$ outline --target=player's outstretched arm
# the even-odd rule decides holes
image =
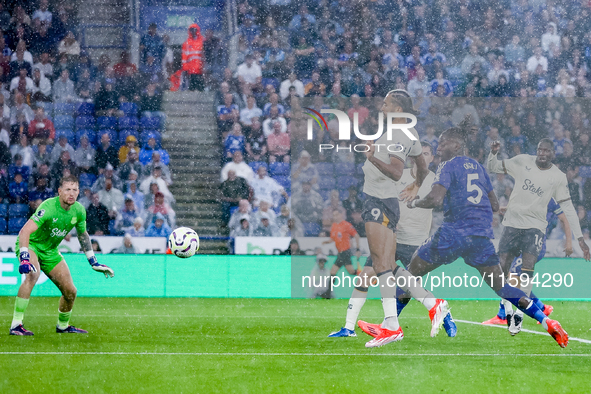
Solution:
[[[492,143],[491,148],[487,161],[487,168],[489,172],[498,173],[507,173],[504,162],[503,160],[498,160],[497,155],[500,149],[500,141],[496,141]]]
[[[413,200],[406,205],[410,208],[421,208],[430,209],[438,207],[442,205],[447,189],[440,184],[434,184],[432,189],[426,197],[422,199],[417,199]]]
[[[416,165],[417,167],[417,172],[415,181],[406,187],[400,194],[400,199],[405,202],[409,202],[415,199],[422,184],[424,180],[429,173],[428,166],[422,154],[418,156],[410,156]]]
[[[498,212],[500,208],[500,205],[498,200],[493,190],[492,190],[488,193],[488,197],[491,204],[492,211],[494,212]]]
[[[562,224],[565,233],[566,239],[564,252],[567,257],[571,255],[573,253],[572,238],[572,231],[569,223],[564,213],[559,213],[558,217]]]
[[[78,234],[78,239],[82,250],[85,254],[93,270],[100,272],[104,274],[106,278],[114,277],[114,271],[109,267],[103,264],[99,264],[96,257],[93,252],[90,237],[87,231],[83,231],[85,232]]]
[[[585,242],[580,225],[579,219],[571,200],[570,199],[558,201],[558,203],[561,207],[570,225],[572,231],[575,237],[578,241],[579,245],[583,252],[586,261],[591,261],[591,253],[589,248]]]
[[[385,175],[395,181],[399,181],[402,176],[404,168],[404,161],[395,156],[391,156],[389,164],[382,161],[378,159],[374,156],[375,150],[375,144],[369,144],[370,149],[364,153],[367,159],[375,166]]]
[[[30,263],[30,255],[28,250],[30,235],[38,229],[38,225],[32,220],[28,220],[20,231],[19,234],[19,258],[20,262],[19,271],[20,274],[27,274],[31,272],[36,272],[36,269],[34,265]]]

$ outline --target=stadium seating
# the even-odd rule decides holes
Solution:
[[[253,170],[256,173],[259,167],[262,166],[263,166],[268,169],[268,166],[266,162],[259,161],[256,161],[248,163],[249,165]]]
[[[153,137],[156,141],[158,147],[161,147],[162,137],[160,132],[156,130],[144,130],[139,136],[139,142],[141,146],[143,146],[147,144],[149,139]]]
[[[95,111],[95,107],[93,103],[88,103],[84,102],[79,105],[77,111],[78,115],[93,116],[94,116]]]
[[[124,145],[127,137],[131,135],[132,135],[138,139],[139,139],[139,135],[137,131],[133,129],[127,129],[129,130],[124,130],[120,131],[119,136],[119,141],[120,145]]]
[[[162,118],[158,117],[153,116],[155,117],[142,117],[140,120],[140,125],[143,130],[148,129],[152,129],[161,130],[161,119]]]
[[[55,133],[55,139],[57,140],[60,136],[65,135],[68,141],[68,143],[74,147],[76,143],[76,138],[75,134],[71,130],[65,129],[57,129]]]
[[[55,103],[54,106],[54,113],[57,115],[67,115],[72,116],[75,114],[76,110],[76,104],[74,103]]]
[[[128,102],[125,102],[120,104],[120,111],[122,111],[126,117],[137,117],[138,111],[139,110],[137,104]]]
[[[348,176],[344,175],[346,176],[339,176],[336,181],[337,187],[340,190],[346,190],[350,188],[352,186],[357,186],[359,182],[358,179],[352,176]]]
[[[304,236],[306,237],[317,236],[320,232],[321,228],[320,224],[313,222],[309,222],[307,223],[303,223]]]
[[[0,220],[0,234],[6,234],[7,232],[7,220],[3,217],[1,217]]]
[[[334,174],[334,167],[332,163],[316,163],[315,166],[320,176],[328,176],[326,175],[333,176]]]
[[[0,217],[2,218],[6,218],[8,215],[8,204],[0,204]]]
[[[14,217],[16,218],[11,218],[8,220],[7,233],[11,235],[17,235],[20,231],[24,225],[26,223],[27,219],[26,217]]]
[[[286,176],[290,174],[290,165],[287,163],[278,163],[276,162],[269,165],[269,171],[270,175],[274,176],[277,175]]]
[[[80,186],[81,188],[85,186],[91,187],[97,179],[96,175],[88,173],[81,173],[79,179]]]
[[[351,163],[339,163],[339,164],[335,166],[335,175],[354,175],[355,173],[355,165]]]
[[[78,130],[75,134],[76,139],[75,144],[76,142],[76,147],[78,146],[80,142],[80,138],[84,135],[88,136],[89,142],[92,146],[96,146],[97,142],[97,135],[95,131],[90,129],[86,129],[84,130]]]
[[[68,129],[72,130],[74,127],[74,119],[72,116],[68,115],[64,115],[60,114],[61,115],[56,115],[54,121],[54,128],[57,129]]]
[[[321,176],[318,182],[318,185],[321,190],[330,190],[335,189],[336,185],[336,182],[334,177],[330,176]]]
[[[273,180],[274,178],[288,193],[291,189],[291,177],[289,176],[273,176]]]
[[[16,218],[27,217],[29,212],[29,208],[27,204],[10,204],[8,210],[8,216],[11,218]]]
[[[97,125],[99,129],[109,128],[114,129],[115,129],[117,125],[117,118],[115,117],[109,117],[103,116],[97,118]]]
[[[583,178],[591,178],[591,166],[581,166],[579,169],[579,176],[581,176]]]
[[[77,131],[78,130],[83,129],[94,129],[95,125],[96,122],[94,117],[92,116],[81,116],[77,117],[75,122]]]
[[[54,104],[50,102],[45,102],[39,101],[35,104],[39,107],[45,108],[44,109],[46,116],[53,116],[54,110]]]
[[[127,116],[119,118],[118,125],[119,130],[128,129],[138,129],[139,127],[139,122],[137,118],[138,117],[132,117]]]

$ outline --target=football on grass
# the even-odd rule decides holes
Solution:
[[[186,227],[181,227],[174,230],[170,235],[168,241],[168,246],[172,253],[178,257],[183,258],[188,258],[194,255],[199,248],[199,238],[197,234],[193,229]]]

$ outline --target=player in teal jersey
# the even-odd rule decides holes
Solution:
[[[34,335],[31,331],[25,329],[22,323],[31,293],[39,277],[41,269],[62,293],[59,303],[57,333],[87,333],[87,331],[69,325],[70,318],[77,291],[75,287],[67,264],[58,250],[58,245],[75,226],[82,251],[84,251],[92,268],[98,272],[104,273],[106,278],[115,276],[113,270],[105,265],[99,264],[93,252],[89,235],[86,230],[86,212],[84,207],[76,201],[79,193],[79,186],[77,178],[72,176],[62,178],[58,192],[58,197],[51,198],[44,201],[20,231],[16,244],[16,253],[20,262],[19,273],[26,274],[25,280],[21,283],[16,299],[14,313],[10,331],[10,335]]]

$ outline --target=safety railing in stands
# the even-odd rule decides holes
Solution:
[[[128,49],[130,41],[130,32],[136,30],[133,26],[125,24],[83,24],[78,27],[81,36],[80,41],[81,47],[85,49]],[[98,29],[105,29],[107,28],[111,29],[114,31],[119,33],[119,40],[113,40],[112,45],[102,44],[97,45],[93,44],[88,44],[87,35],[87,30]]]

